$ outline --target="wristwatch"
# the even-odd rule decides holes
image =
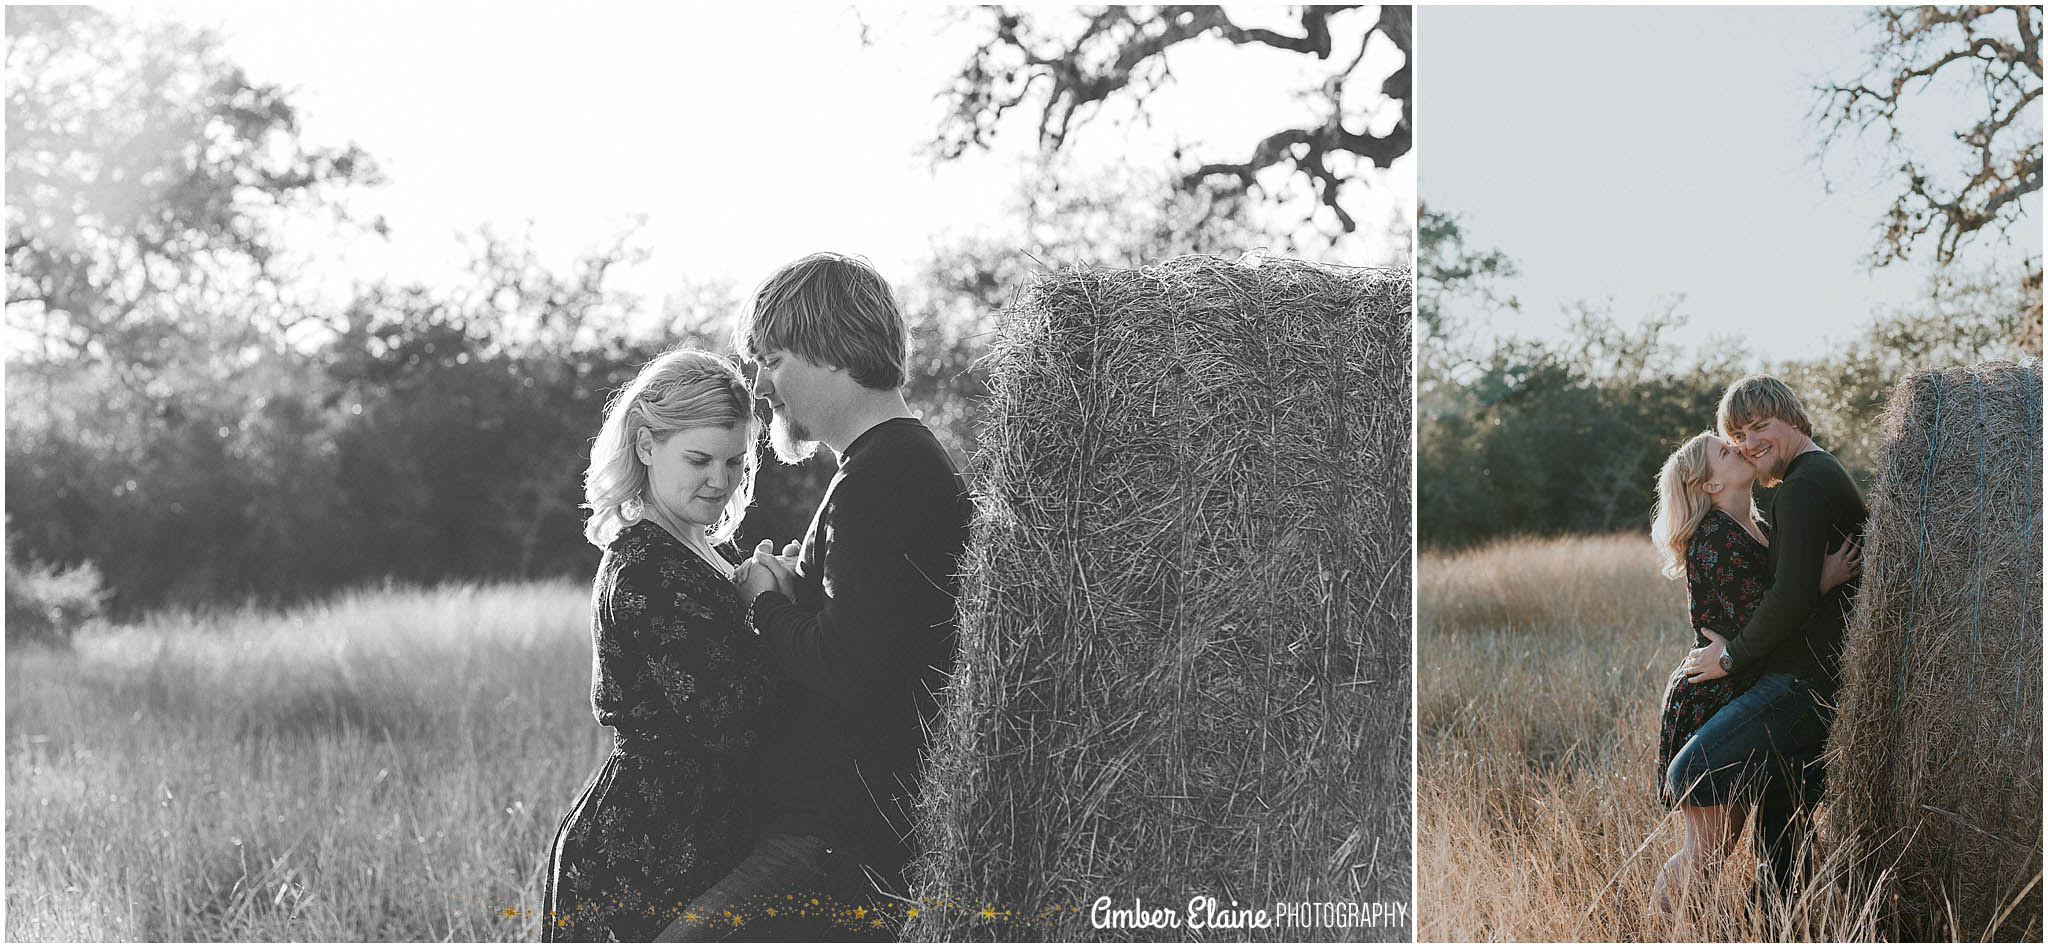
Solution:
[[[1732,674],[1734,671],[1734,661],[1731,654],[1727,652],[1724,647],[1724,653],[1720,656],[1718,664],[1722,671],[1727,674]]]

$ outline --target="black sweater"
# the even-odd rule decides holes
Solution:
[[[936,708],[935,694],[953,670],[957,649],[955,614],[958,562],[966,543],[972,502],[948,455],[925,426],[914,418],[897,418],[875,425],[848,445],[803,543],[794,602],[773,590],[756,598],[754,619],[772,661],[790,682],[769,709],[770,721],[762,747],[763,831],[809,834],[842,848],[895,883],[912,852],[909,819],[918,785],[926,724]]]
[[[1849,475],[1832,455],[1815,449],[1793,458],[1768,507],[1767,518],[1772,524],[1771,584],[1748,622],[1726,647],[1738,669],[1762,673],[1785,671],[1800,675],[1825,695],[1832,695],[1840,683],[1840,653],[1847,616],[1858,584],[1854,579],[1821,597],[1818,590],[1823,557],[1845,539],[1861,535],[1868,512],[1861,495]]]

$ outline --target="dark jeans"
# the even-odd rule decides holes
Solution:
[[[1779,894],[1790,892],[1795,876],[1795,858],[1805,837],[1806,810],[1819,798],[1823,777],[1821,757],[1830,723],[1830,713],[1806,681],[1789,673],[1771,673],[1763,676],[1714,715],[1676,754],[1667,773],[1667,788],[1687,806],[1714,806],[1743,800],[1755,806],[1755,846]]]
[[[663,941],[890,941],[896,936],[895,913],[884,911],[860,864],[813,835],[764,834],[741,864],[691,903],[680,919],[657,939]]]

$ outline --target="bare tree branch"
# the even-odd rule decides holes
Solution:
[[[2042,157],[2039,119],[2042,68],[2037,8],[2025,6],[1881,7],[1870,12],[1879,37],[1869,52],[1869,66],[1863,78],[1820,85],[1815,113],[1821,127],[1823,152],[1844,147],[1861,134],[1882,129],[1885,155],[1894,163],[1899,195],[1885,214],[1871,264],[1879,267],[1905,258],[1931,233],[1936,262],[1948,266],[1973,236],[1988,227],[2003,232],[2020,217],[2019,199],[2041,189]],[[1902,135],[1907,113],[1937,79],[1964,79],[1987,96],[1986,117],[1953,134],[1954,140],[1965,147],[1973,160],[1954,171],[1932,171]]]
[[[1215,6],[1102,7],[1083,14],[1085,22],[1068,38],[1027,11],[1008,7],[983,7],[976,13],[993,17],[989,38],[976,48],[945,95],[950,105],[931,149],[940,161],[988,146],[1010,111],[1021,107],[1038,112],[1037,143],[1042,153],[1054,153],[1107,102],[1122,97],[1143,113],[1147,99],[1172,79],[1169,52],[1207,37],[1239,46],[1265,46],[1326,61],[1351,42],[1331,20],[1357,6],[1289,7],[1297,31],[1243,26]],[[1178,179],[1183,190],[1214,189],[1242,194],[1259,192],[1259,173],[1278,166],[1310,183],[1318,206],[1332,211],[1343,234],[1355,231],[1358,223],[1345,204],[1351,189],[1365,186],[1348,163],[1356,159],[1384,169],[1412,148],[1411,91],[1411,10],[1404,6],[1383,6],[1371,27],[1356,35],[1356,53],[1310,93],[1319,113],[1315,122],[1268,133],[1241,159],[1200,161]],[[1346,84],[1360,66],[1376,33],[1402,54],[1404,62],[1380,82],[1373,102],[1347,103]],[[1399,101],[1400,115],[1389,131],[1375,135],[1369,128],[1371,114],[1387,101]]]

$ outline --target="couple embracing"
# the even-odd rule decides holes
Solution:
[[[1652,535],[1668,577],[1686,579],[1695,646],[1667,681],[1656,778],[1660,799],[1684,813],[1686,843],[1665,865],[1652,895],[1657,908],[1668,911],[1732,849],[1750,809],[1755,815],[1752,839],[1761,864],[1755,896],[1789,894],[1797,879],[1797,858],[1807,842],[1808,811],[1819,798],[1831,706],[1841,682],[1840,650],[1855,590],[1856,544],[1869,512],[1843,465],[1813,441],[1810,419],[1792,392],[1779,379],[1752,375],[1727,389],[1717,411],[1718,434],[1700,433],[1671,455],[1660,472]],[[1767,513],[1759,512],[1751,497],[1754,484],[1776,488]]]
[[[545,941],[888,939],[895,934],[886,896],[904,891],[903,872],[913,852],[910,817],[927,727],[955,653],[954,596],[971,506],[949,456],[903,401],[908,333],[887,281],[861,259],[819,253],[789,265],[762,284],[735,333],[737,347],[757,367],[752,387],[733,363],[706,351],[683,349],[660,355],[614,396],[593,446],[585,481],[588,539],[603,550],[593,595],[591,704],[598,724],[614,730],[614,747],[565,816],[549,853],[541,931]],[[769,441],[780,460],[800,463],[824,441],[840,465],[802,542],[778,550],[768,539],[744,559],[730,542],[751,499],[759,438],[755,400],[772,410]]]

